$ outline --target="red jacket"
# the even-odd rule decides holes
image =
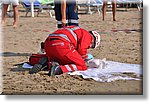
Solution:
[[[87,48],[88,50],[92,41],[92,37],[90,33],[86,30],[82,28],[75,26],[70,26],[68,27],[63,28],[56,30],[58,31],[56,31],[51,34],[63,34],[67,36],[69,40],[66,40],[67,38],[58,37],[61,39],[63,39],[67,41],[72,44],[75,49],[76,50],[77,50],[80,55],[84,58],[88,57],[87,56]]]

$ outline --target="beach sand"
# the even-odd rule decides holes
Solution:
[[[33,53],[37,53],[41,41],[44,41],[47,36],[51,33],[56,30],[56,23],[55,18],[51,18],[44,12],[37,17],[31,18],[33,17],[25,17],[25,12],[20,12],[19,24],[17,28],[13,28],[12,23],[13,25],[13,18],[7,18],[6,26],[4,27],[2,32],[3,42],[2,47],[4,56],[2,56],[3,62],[3,71],[2,75],[3,79],[3,94],[63,94],[75,94],[73,95],[93,94],[91,95],[97,94],[101,95],[104,94],[108,95],[109,94],[119,94],[117,95],[124,94],[143,94],[143,86],[142,79],[137,81],[132,80],[128,81],[123,81],[121,80],[108,83],[104,82],[97,82],[91,79],[85,80],[78,76],[72,76],[65,74],[56,76],[53,78],[47,75],[48,71],[42,71],[36,74],[30,75],[27,70],[23,69],[20,64],[25,63],[23,62],[28,62],[29,55]],[[88,51],[96,58],[102,59],[105,58],[108,60],[126,63],[138,64],[142,64],[142,38],[143,34],[142,29],[143,22],[142,17],[142,11],[139,12],[136,8],[131,8],[126,11],[122,10],[117,10],[116,17],[116,21],[112,21],[112,13],[108,12],[105,21],[102,21],[102,14],[94,13],[92,15],[88,14],[79,14],[79,22],[80,26],[88,30],[94,30],[98,31],[101,35],[101,47],[93,50]],[[112,32],[113,29],[122,30],[126,30],[121,32]],[[124,32],[128,30],[136,30],[133,32]]]

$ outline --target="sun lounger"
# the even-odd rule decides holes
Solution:
[[[52,17],[51,11],[55,7],[53,6],[53,2],[48,2],[46,3],[46,2],[43,2],[44,0],[34,0],[34,11],[37,12],[37,17],[41,11],[42,12],[42,10],[47,10],[47,11],[49,14]],[[31,3],[30,0],[23,0],[19,2],[22,4],[24,8],[25,8],[26,14],[25,16],[27,16],[29,12],[31,12]],[[49,0],[49,1],[53,1],[53,0]],[[48,0],[47,1],[48,1]]]
[[[130,4],[128,5],[136,4],[139,11],[141,10],[142,6],[143,0],[116,0],[116,3],[119,4],[126,4],[126,10],[129,6],[127,5]]]
[[[92,12],[91,7],[97,7],[97,11],[99,12],[99,15],[102,10],[103,2],[103,0],[78,0],[78,5],[80,6],[84,6],[88,8],[86,9],[88,14],[89,12],[91,15]],[[116,4],[121,4],[126,5],[126,10],[129,6],[127,5],[130,4],[128,5],[136,4],[139,11],[141,10],[142,6],[143,0],[116,0]],[[107,3],[110,4],[111,4],[112,0],[107,0]]]
[[[99,14],[100,14],[100,13],[102,10],[103,3],[102,0],[89,0],[88,4],[87,4],[89,8],[89,12],[91,12],[90,9],[91,11],[90,7],[96,7]]]
[[[21,3],[19,4],[22,4],[25,9],[26,14],[24,15],[27,16],[30,11],[31,13],[31,4],[30,0],[23,0],[19,2]],[[40,7],[40,2],[36,0],[34,2],[34,11],[38,11]]]
[[[87,7],[87,13],[88,13],[92,14],[92,10],[91,7],[96,7],[99,14],[100,14],[100,13],[102,10],[101,11],[103,4],[102,0],[78,0],[78,4],[79,6],[83,6]]]
[[[38,0],[41,4],[40,10],[42,11],[42,10],[46,9],[49,14],[50,17],[52,17],[52,13],[51,12],[54,8],[54,0]]]

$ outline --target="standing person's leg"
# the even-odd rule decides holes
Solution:
[[[17,5],[13,5],[14,15],[14,19],[13,26],[16,27],[17,27],[17,25],[19,17],[18,6]]]
[[[61,5],[60,1],[56,0],[54,0],[55,7],[54,8],[55,14],[55,18],[57,22],[57,28],[62,28],[62,20],[61,9]]]
[[[104,0],[103,3],[103,21],[105,19],[106,13],[107,4],[107,0]]]
[[[2,22],[1,23],[3,27],[5,24],[7,13],[7,11],[9,4],[3,4],[2,17]]]
[[[69,26],[76,25],[74,26],[79,26],[78,21],[79,17],[78,19],[78,13],[76,1],[75,0],[73,1],[72,2],[68,4],[68,15],[67,13],[68,17],[68,24]]]
[[[114,0],[112,1],[112,5],[113,17],[113,21],[116,21],[116,0]]]

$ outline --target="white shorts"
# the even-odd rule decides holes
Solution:
[[[2,0],[2,3],[5,4],[10,4],[15,5],[19,5],[19,0]]]

